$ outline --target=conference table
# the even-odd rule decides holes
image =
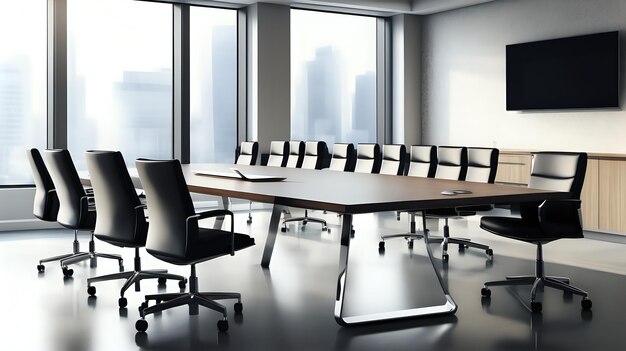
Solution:
[[[334,313],[335,319],[341,326],[405,318],[456,313],[457,307],[435,264],[430,246],[426,244],[427,254],[444,296],[444,303],[430,306],[358,315],[344,315],[344,296],[348,282],[348,264],[353,216],[359,214],[392,211],[421,211],[429,209],[472,205],[495,204],[505,204],[567,198],[568,193],[512,186],[426,178],[319,170],[224,164],[185,164],[182,168],[190,192],[221,197],[223,207],[228,208],[228,198],[236,198],[271,204],[272,210],[268,233],[261,261],[262,268],[269,268],[278,235],[281,216],[289,207],[335,212],[341,215],[340,249]],[[234,177],[214,176],[234,174],[231,167],[235,167],[245,175],[257,175],[283,177],[283,181],[248,181]],[[445,190],[468,190],[469,194],[443,195]],[[135,171],[131,170],[131,176],[137,187],[142,188]],[[221,227],[221,221],[216,221],[214,227]],[[428,243],[428,234],[426,230],[424,243]],[[215,175],[204,175],[198,173],[210,173]]]

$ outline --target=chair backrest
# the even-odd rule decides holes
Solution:
[[[302,163],[301,168],[310,169],[322,169],[327,153],[327,147],[325,141],[307,141],[305,144],[305,151]]]
[[[435,175],[435,178],[441,179],[458,180],[465,180],[467,170],[468,160],[467,149],[466,147],[444,146],[438,146],[438,163]]]
[[[54,184],[38,149],[35,148],[27,150],[27,155],[32,171],[36,189],[33,206],[33,214],[38,218],[45,221],[56,221],[59,208],[59,201],[55,189]]]
[[[496,148],[486,148],[470,147],[468,150],[468,166],[465,180],[473,182],[490,183],[494,183],[497,171],[498,164],[499,150]]]
[[[357,146],[357,157],[354,172],[363,173],[379,173],[381,165],[382,157],[379,145],[376,143],[359,143]]]
[[[354,168],[356,160],[356,155],[353,143],[335,143],[333,146],[333,151],[329,169],[333,170],[342,171],[346,171],[350,172],[354,171]]]
[[[407,175],[415,177],[426,177],[433,178],[435,175],[438,161],[437,156],[437,148],[433,145],[412,145],[410,151],[410,158]]]
[[[382,161],[380,170],[380,174],[397,175],[403,175],[405,167],[406,159],[406,147],[401,144],[384,144],[382,150]]]
[[[258,142],[254,141],[255,142],[242,142],[239,148],[239,152],[237,157],[236,164],[243,165],[255,165],[258,155],[258,151],[259,147]]]
[[[145,193],[150,216],[150,222],[146,244],[147,251],[160,256],[170,257],[174,259],[185,259],[189,249],[197,242],[198,230],[197,221],[190,221],[189,233],[187,229],[187,218],[196,214],[195,213],[191,197],[178,160],[156,160],[136,159],[136,167]]]
[[[118,242],[140,247],[145,245],[148,227],[143,208],[127,169],[122,154],[116,151],[101,151],[91,150],[84,153],[98,212],[94,234],[107,237]]]
[[[301,168],[304,157],[305,149],[305,145],[303,141],[289,141],[289,152],[287,162],[285,166],[289,168]]]
[[[270,145],[270,152],[266,166],[282,167],[286,166],[289,153],[289,143],[286,141],[272,141]]]
[[[82,185],[69,151],[65,149],[54,149],[52,150],[45,150],[44,153],[52,181],[53,181],[59,201],[59,209],[57,217],[57,222],[66,227],[73,229],[82,229],[89,225],[86,221],[89,210],[89,201]]]
[[[585,176],[587,161],[587,153],[561,152],[538,152],[533,155],[531,176],[528,187],[533,188],[569,192],[572,199],[580,199],[581,192]]]

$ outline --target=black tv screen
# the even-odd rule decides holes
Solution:
[[[506,96],[507,110],[560,109],[593,108],[619,107],[619,31],[517,44],[506,46]]]

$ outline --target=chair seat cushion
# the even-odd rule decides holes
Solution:
[[[522,241],[533,243],[540,242],[547,242],[559,239],[559,237],[550,236],[543,232],[538,222],[533,222],[525,220],[521,218],[499,217],[486,216],[481,218],[480,227],[487,231],[500,236]]]
[[[139,243],[134,241],[126,241],[120,240],[117,238],[113,238],[107,235],[101,235],[95,234],[94,236],[98,239],[113,245],[120,247],[144,247],[145,245],[145,240]]]
[[[228,231],[204,228],[199,228],[198,238],[190,242],[187,251],[186,257],[183,258],[166,255],[158,251],[147,249],[150,254],[160,259],[173,264],[184,265],[196,263],[208,260],[222,255],[230,254],[231,248],[231,233]],[[255,245],[254,239],[245,234],[235,233],[234,244],[236,251]]]

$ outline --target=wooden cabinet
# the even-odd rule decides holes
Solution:
[[[584,229],[599,231],[626,234],[626,155],[589,153],[584,185],[581,194],[583,223]],[[500,150],[499,162],[496,182],[506,184],[525,186],[529,183],[532,159],[531,151],[520,151]]]
[[[532,159],[531,154],[527,152],[523,153],[512,153],[500,153],[498,163],[498,168],[496,176],[496,182],[501,183],[517,185],[527,185],[530,179],[531,165]]]
[[[599,160],[598,179],[599,185],[598,199],[599,203],[598,209],[599,219],[599,229],[614,232],[622,232],[626,233],[626,160]]]

